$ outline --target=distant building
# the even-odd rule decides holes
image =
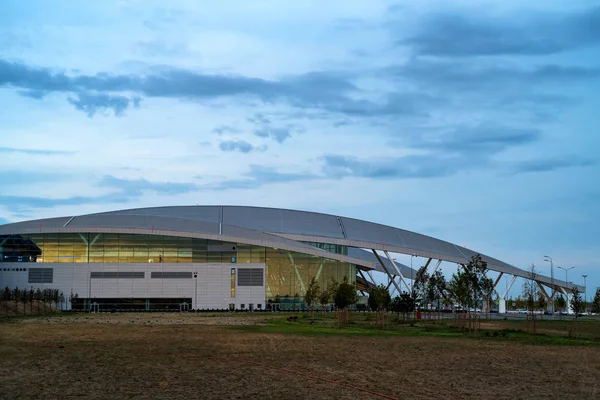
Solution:
[[[428,266],[434,259],[464,264],[475,252],[434,238],[391,227],[354,219],[318,213],[281,209],[237,206],[178,206],[124,210],[95,214],[44,219],[0,225],[0,287],[41,288],[60,289],[70,301],[66,307],[94,311],[113,309],[237,309],[256,310],[269,308],[300,309],[305,307],[302,298],[311,279],[315,277],[323,289],[328,283],[346,278],[364,292],[374,283],[369,271],[383,272],[388,275],[391,289],[402,289],[402,276],[408,279],[415,275],[414,270],[376,252],[393,252],[425,257]],[[523,276],[527,272],[489,257],[484,257],[492,270]]]

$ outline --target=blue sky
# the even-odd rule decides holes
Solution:
[[[0,23],[0,222],[154,205],[205,204],[244,204],[316,210],[384,223],[449,240],[525,268],[535,262],[541,272],[549,273],[542,256],[549,253],[558,265],[575,266],[568,278],[582,284],[581,274],[589,274],[588,287],[600,286],[600,181],[598,119],[600,104],[600,1],[465,1],[253,1],[106,1],[7,1],[3,2]]]

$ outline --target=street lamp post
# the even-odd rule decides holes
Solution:
[[[566,267],[556,266],[559,268],[564,270],[566,275],[565,276],[565,281],[568,285],[568,271],[576,267]]]
[[[411,255],[410,264],[411,262],[411,288],[410,292],[412,293],[412,290],[414,286],[413,273],[413,257],[417,257],[417,255],[413,255],[415,254]]]
[[[553,260],[549,255],[548,257],[547,255],[543,257],[546,262],[550,262],[551,266],[551,286],[552,284],[551,293],[551,301],[550,299],[552,316],[553,320],[554,318],[554,314],[555,310],[554,303],[555,292],[554,279],[553,264]]]
[[[582,276],[584,279],[584,302],[585,308],[584,306],[584,311],[587,311],[587,290],[586,279],[588,275],[587,274],[583,274]]]
[[[568,271],[574,268],[574,267],[566,267],[556,266],[559,268],[564,270],[565,272],[565,282],[567,285],[567,287],[569,283],[568,280]],[[567,296],[567,303],[569,309],[569,302],[568,293]]]

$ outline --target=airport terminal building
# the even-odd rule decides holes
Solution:
[[[236,206],[174,206],[123,210],[103,213],[36,220],[0,225],[0,288],[58,288],[68,300],[66,308],[96,311],[127,308],[142,310],[167,309],[224,310],[305,309],[302,298],[311,279],[315,277],[323,289],[331,282],[347,279],[364,293],[374,284],[372,271],[387,274],[390,289],[401,291],[408,287],[407,281],[416,271],[393,260],[389,251],[424,258],[423,264],[436,269],[442,261],[463,264],[476,252],[450,243],[397,228],[340,216],[283,209]],[[490,269],[514,277],[526,275],[526,271],[484,255]],[[559,282],[539,275],[538,283],[564,290]]]

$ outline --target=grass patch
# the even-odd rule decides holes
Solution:
[[[228,328],[232,330],[263,333],[321,336],[341,335],[360,336],[405,337],[429,337],[458,338],[517,342],[536,345],[589,345],[600,346],[600,337],[584,337],[576,338],[568,337],[568,332],[558,328],[564,328],[565,321],[546,321],[542,324],[538,325],[538,329],[555,329],[560,333],[531,333],[521,328],[528,326],[525,321],[497,321],[501,329],[482,329],[475,333],[466,333],[451,320],[427,321],[402,321],[398,322],[391,319],[385,328],[378,328],[369,320],[368,316],[362,317],[354,314],[347,325],[338,327],[336,319],[331,315],[311,317],[304,315],[292,321],[287,320],[287,316],[267,317],[262,320],[262,324],[236,326]]]

